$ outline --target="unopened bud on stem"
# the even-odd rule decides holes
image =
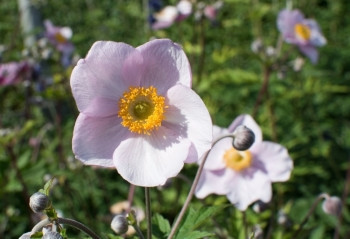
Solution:
[[[248,149],[251,147],[255,140],[255,136],[252,130],[247,127],[243,125],[241,125],[237,127],[233,133],[234,139],[232,143],[233,147],[238,150],[241,151],[243,151]]]
[[[113,219],[111,223],[111,227],[114,232],[118,234],[123,234],[127,232],[128,230],[128,222],[125,216],[123,215],[116,215]]]
[[[44,210],[49,206],[49,200],[48,196],[43,193],[39,192],[35,192],[30,198],[30,200],[29,204],[31,209],[36,213],[42,212]]]
[[[53,231],[48,231],[50,232],[46,232],[42,238],[43,239],[63,239],[63,238],[60,234],[60,233]]]
[[[328,196],[328,194],[326,198],[325,196],[325,199],[322,205],[322,208],[325,213],[330,214],[336,216],[338,216],[341,212],[342,207],[342,203],[339,197],[333,196]]]

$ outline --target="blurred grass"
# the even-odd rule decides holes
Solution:
[[[260,37],[266,45],[275,45],[279,34],[276,28],[276,15],[285,5],[285,1],[269,0],[226,0],[215,25],[206,20],[197,23],[192,17],[167,29],[154,32],[148,29],[142,1],[82,0],[69,1],[32,0],[41,11],[42,19],[49,19],[56,25],[72,27],[74,35],[72,39],[77,53],[83,58],[94,41],[101,40],[123,41],[136,47],[154,37],[166,37],[183,45],[192,66],[195,90],[201,95],[211,113],[214,124],[227,127],[237,115],[252,112],[262,81],[262,63],[250,48],[252,41]],[[349,165],[350,134],[350,40],[350,18],[346,16],[350,9],[350,3],[346,0],[293,0],[293,6],[302,10],[306,16],[316,18],[329,43],[321,49],[318,65],[312,65],[307,59],[304,68],[299,72],[288,69],[284,79],[280,79],[275,71],[270,77],[269,98],[265,98],[255,118],[262,128],[266,141],[275,138],[289,149],[295,166],[291,180],[285,183],[274,185],[274,204],[279,207],[291,203],[290,218],[299,223],[315,197],[322,192],[342,196],[346,169]],[[109,225],[110,216],[109,207],[115,202],[127,199],[128,187],[115,170],[97,169],[83,166],[73,158],[71,147],[72,130],[77,113],[69,88],[69,74],[53,63],[50,70],[61,76],[60,83],[50,87],[44,92],[32,92],[36,96],[43,97],[43,103],[30,105],[30,117],[24,117],[23,112],[27,106],[25,102],[26,89],[20,85],[0,88],[0,101],[1,129],[14,129],[13,138],[3,140],[2,145],[9,145],[18,158],[18,170],[11,163],[8,148],[0,147],[0,238],[14,238],[29,230],[31,225],[23,191],[24,187],[30,195],[44,184],[44,175],[56,175],[59,184],[52,191],[53,204],[66,215],[83,221],[97,231],[110,232]],[[16,1],[0,1],[0,43],[7,47],[0,57],[2,62],[22,60],[23,36],[20,31],[18,11]],[[152,189],[153,209],[172,221],[178,212],[190,186],[180,179],[174,179],[171,187],[162,190]],[[307,225],[308,231],[300,238],[332,238],[335,221],[319,209]],[[52,125],[44,134],[36,157],[32,156],[36,148],[28,144],[30,139],[36,137],[46,124]],[[269,218],[249,211],[247,221],[254,225],[259,220],[267,231]],[[218,217],[217,221],[225,225],[234,221],[237,213],[232,209]],[[349,232],[345,225],[350,223],[349,209],[345,206],[342,236]],[[281,236],[289,230],[276,225],[276,232],[271,238],[289,238]],[[143,207],[143,192],[139,187],[136,191],[135,203]],[[194,176],[195,166],[186,166],[182,173],[190,179]],[[283,50],[292,49],[290,59],[299,55],[298,51],[285,43]],[[210,196],[205,202],[209,204],[218,200],[225,201],[224,197]],[[242,225],[237,221],[231,232],[238,230]],[[275,216],[277,208],[270,208],[268,213]],[[23,128],[29,120],[34,123],[27,129]],[[18,171],[22,175],[25,185],[18,179]],[[201,205],[195,199],[194,205]],[[167,1],[173,4],[177,1]],[[347,197],[347,207],[350,202]]]

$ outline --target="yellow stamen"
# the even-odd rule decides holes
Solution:
[[[251,151],[238,151],[232,147],[228,150],[225,153],[223,157],[224,162],[226,165],[228,167],[236,171],[240,171],[250,167],[250,166],[252,162],[252,156],[250,152]]]
[[[59,32],[58,31],[55,35],[55,38],[58,43],[64,43],[68,40]]]
[[[165,98],[157,94],[157,89],[151,86],[147,88],[141,87],[130,87],[128,91],[124,92],[123,97],[119,101],[119,109],[118,116],[122,118],[121,124],[132,132],[140,134],[145,134],[150,135],[150,132],[160,127],[162,122],[164,118],[164,112],[167,107],[165,104]]]
[[[298,37],[302,39],[303,40],[309,40],[310,38],[311,32],[309,27],[303,24],[296,24],[294,28],[295,33],[297,36]]]

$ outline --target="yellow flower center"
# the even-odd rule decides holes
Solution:
[[[297,36],[298,37],[302,39],[303,40],[309,40],[310,38],[311,32],[309,27],[303,24],[296,24],[294,28],[295,33]]]
[[[250,152],[251,151],[238,151],[232,147],[228,150],[225,153],[223,157],[224,162],[226,165],[228,167],[236,171],[240,171],[250,167],[250,166],[252,162],[252,156]]]
[[[66,37],[65,37],[59,32],[58,31],[55,35],[55,40],[59,43],[65,43],[67,41]]]
[[[128,91],[124,92],[123,97],[119,101],[119,108],[118,117],[122,118],[121,124],[132,132],[134,133],[151,135],[150,134],[151,131],[160,127],[162,122],[164,118],[164,112],[167,107],[165,104],[165,98],[157,94],[157,89],[152,86],[147,88],[141,87],[130,87]]]

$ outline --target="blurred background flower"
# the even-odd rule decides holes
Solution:
[[[292,10],[284,9],[278,14],[277,23],[278,28],[286,42],[292,44],[297,45],[300,51],[310,59],[312,63],[316,63],[318,60],[318,52],[316,47],[320,47],[326,45],[326,38],[322,34],[319,26],[317,22],[313,19],[305,19],[304,15],[298,10]]]

